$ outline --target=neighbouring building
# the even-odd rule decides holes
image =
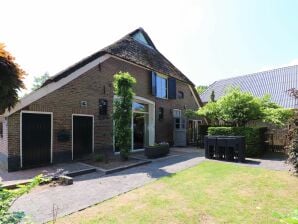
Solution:
[[[69,161],[80,158],[84,155],[106,150],[112,153],[118,153],[114,147],[112,114],[113,106],[113,75],[120,71],[128,72],[136,78],[137,82],[134,88],[136,94],[134,98],[132,121],[132,151],[142,150],[145,145],[151,145],[157,142],[168,142],[172,145],[183,146],[194,139],[187,139],[186,134],[189,126],[194,127],[201,121],[195,120],[188,120],[182,116],[185,109],[197,109],[202,105],[199,97],[192,82],[157,50],[151,39],[143,29],[139,28],[125,36],[120,40],[82,60],[47,80],[41,88],[24,97],[12,110],[6,112],[0,116],[0,163],[2,167],[11,171],[54,163]]]
[[[217,81],[210,85],[206,91],[200,95],[201,101],[205,104],[210,101],[210,96],[214,90],[215,100],[217,100],[224,95],[227,88],[232,87],[236,87],[241,89],[242,91],[249,92],[257,97],[262,97],[268,94],[271,96],[271,100],[282,107],[297,110],[298,106],[298,100],[294,97],[290,95],[288,90],[293,89],[298,89],[298,65],[294,65],[256,73],[225,79]],[[286,142],[287,127],[281,128],[276,127],[272,125],[260,123],[261,122],[254,122],[249,125],[254,125],[265,126],[269,127],[269,136],[268,140],[270,145],[275,149],[282,149]]]

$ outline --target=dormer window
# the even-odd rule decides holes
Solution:
[[[132,36],[134,40],[135,40],[141,43],[142,44],[152,48],[152,47],[146,39],[142,32],[138,31],[140,32],[137,32]]]

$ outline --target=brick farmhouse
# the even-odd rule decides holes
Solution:
[[[197,120],[188,120],[182,116],[185,109],[199,109],[201,102],[193,83],[157,50],[151,39],[143,29],[139,28],[107,47],[82,60],[47,80],[42,87],[21,99],[15,107],[0,116],[0,165],[9,171],[13,171],[31,167],[80,159],[84,155],[105,150],[113,154],[118,153],[114,146],[112,113],[113,107],[113,75],[120,71],[128,72],[137,79],[137,83],[134,88],[135,94],[133,106],[132,129],[132,151],[140,151],[147,145],[151,145],[157,142],[168,142],[172,145],[181,146],[189,144],[195,140],[195,127],[201,122]]]

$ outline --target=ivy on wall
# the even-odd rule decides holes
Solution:
[[[114,75],[114,83],[113,81],[115,98],[114,101],[114,110],[113,114],[114,124],[115,148],[116,147],[120,149],[120,155],[122,159],[127,160],[131,149],[132,131],[131,126],[132,108],[133,98],[135,94],[133,90],[133,86],[136,82],[135,78],[132,77],[129,73],[125,72],[120,72]]]

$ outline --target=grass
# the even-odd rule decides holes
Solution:
[[[271,215],[275,212],[286,214],[291,212],[298,207],[298,178],[292,176],[286,172],[265,170],[266,169],[248,167],[225,163],[206,161],[197,166],[159,180],[140,188],[114,198],[84,210],[65,217],[58,220],[57,223],[76,223],[89,224],[106,223],[110,224],[119,223],[127,224],[146,223],[248,223],[276,223],[279,221]]]

